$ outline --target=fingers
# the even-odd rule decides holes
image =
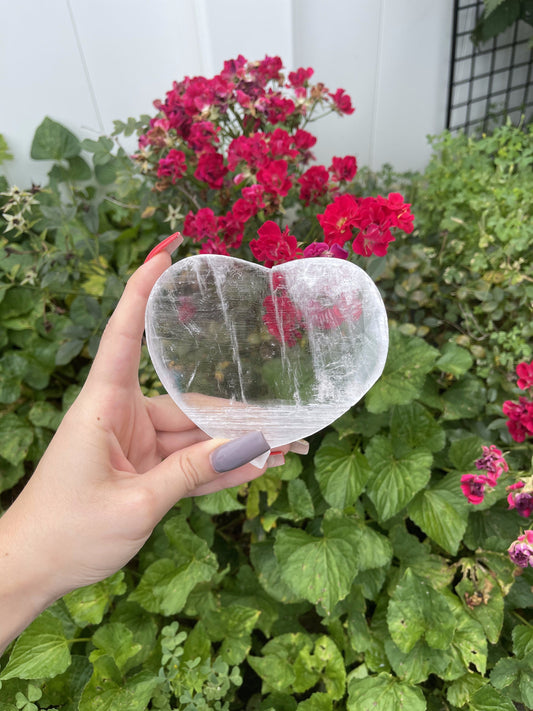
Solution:
[[[128,387],[137,382],[142,336],[144,329],[145,309],[150,292],[157,279],[171,264],[170,256],[165,252],[161,252],[138,269],[129,280],[117,307],[110,319],[102,337],[98,351],[89,378],[101,384],[112,384],[118,387]]]
[[[253,432],[232,441],[212,440],[198,443],[173,453],[142,477],[137,480],[137,484],[149,490],[155,503],[155,520],[159,520],[180,498],[194,494],[212,482],[219,482],[221,488],[245,482],[261,474],[264,470],[247,463],[269,451],[268,445],[260,433]]]
[[[197,427],[179,408],[169,395],[163,395],[154,397],[145,398],[146,407],[155,429],[161,432],[180,432],[192,429]]]

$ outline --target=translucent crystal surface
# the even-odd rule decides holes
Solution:
[[[245,261],[221,255],[198,255],[176,262],[159,278],[149,298],[146,314],[146,331],[149,353],[162,384],[181,409],[209,436],[233,438],[253,430],[260,430],[273,448],[310,435],[331,423],[360,399],[379,377],[385,364],[388,342],[386,311],[377,287],[365,272],[350,262],[334,258],[311,258],[292,261],[270,269]]]

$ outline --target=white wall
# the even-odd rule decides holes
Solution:
[[[0,129],[17,159],[1,167],[11,181],[23,185],[42,180],[48,167],[28,158],[33,133],[46,114],[61,122],[81,137],[93,137],[112,130],[114,120],[151,112],[154,98],[162,98],[174,79],[200,74],[211,76],[220,70],[224,60],[242,54],[249,59],[262,59],[265,54],[281,56],[287,69],[313,66],[316,80],[323,81],[332,91],[342,86],[351,96],[357,112],[348,118],[331,117],[313,126],[319,136],[317,159],[328,162],[332,155],[356,154],[359,164],[377,168],[387,161],[400,170],[423,168],[429,155],[426,135],[439,132],[444,128],[453,0],[213,0],[7,0],[0,0],[2,35],[0,41]]]

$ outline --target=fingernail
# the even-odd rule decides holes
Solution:
[[[145,260],[145,263],[158,254],[163,251],[166,251],[171,256],[183,241],[183,237],[180,232],[176,232],[163,240],[151,250]]]
[[[297,440],[299,441],[292,442],[289,447],[289,451],[298,454],[306,455],[309,451],[309,442],[305,440]]]
[[[222,473],[230,471],[250,462],[260,455],[269,451],[270,447],[261,432],[250,432],[243,436],[222,445],[212,452],[210,456],[212,467],[218,473]]]

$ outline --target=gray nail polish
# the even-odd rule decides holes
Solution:
[[[260,455],[268,451],[270,447],[261,432],[251,432],[241,437],[222,445],[212,452],[210,457],[213,468],[217,473],[223,473],[237,468],[251,461]]]

